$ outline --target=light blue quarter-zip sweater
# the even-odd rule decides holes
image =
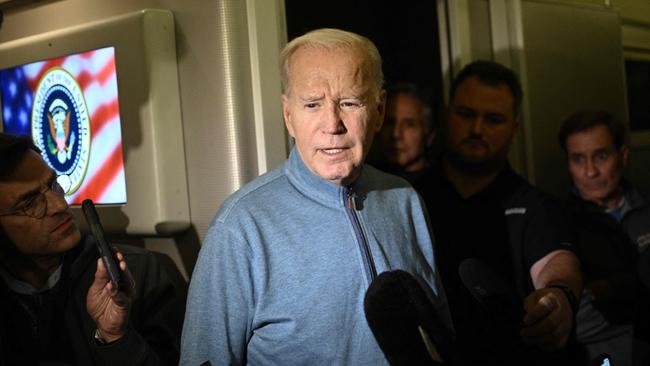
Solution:
[[[405,181],[365,165],[358,180],[348,188],[335,185],[313,174],[304,164],[295,148],[284,165],[250,182],[224,202],[207,232],[191,280],[182,339],[181,364],[195,366],[209,360],[212,365],[233,364],[268,365],[382,365],[387,363],[366,321],[363,304],[365,292],[375,275],[388,270],[403,269],[420,276],[439,294],[431,240],[420,197]]]

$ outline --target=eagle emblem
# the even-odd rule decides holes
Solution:
[[[60,99],[55,99],[50,106],[48,116],[50,131],[50,136],[48,136],[48,148],[51,154],[56,156],[59,163],[64,164],[71,156],[75,141],[75,133],[70,134],[70,112],[68,106]]]

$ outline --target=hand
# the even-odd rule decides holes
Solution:
[[[569,301],[561,290],[556,288],[544,288],[535,291],[527,296],[524,302],[524,307],[526,311],[523,321],[522,329],[520,333],[525,343],[535,345],[547,351],[556,350],[564,346],[567,342],[572,328],[573,316],[573,312]]]
[[[106,342],[113,342],[120,339],[126,332],[128,328],[128,321],[132,299],[133,281],[123,256],[116,248],[114,252],[116,260],[124,278],[120,283],[119,289],[111,282],[106,268],[101,257],[97,262],[97,268],[93,282],[88,291],[86,308],[89,314],[95,322],[97,326],[98,335]]]

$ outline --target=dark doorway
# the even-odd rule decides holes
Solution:
[[[410,0],[389,3],[373,0],[331,0],[316,6],[314,2],[301,0],[285,0],[287,28],[289,40],[315,29],[329,27],[351,31],[367,37],[375,43],[381,53],[384,63],[383,67],[387,85],[402,82],[412,82],[424,89],[429,89],[433,99],[431,105],[439,111],[442,104],[442,88],[436,3],[432,1]]]

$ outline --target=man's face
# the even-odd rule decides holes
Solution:
[[[380,133],[380,139],[382,150],[388,161],[392,165],[398,166],[407,171],[416,171],[424,168],[425,162],[425,158],[424,154],[427,146],[427,138],[426,123],[422,102],[416,97],[408,94],[398,93],[388,99],[386,107],[386,117]]]
[[[24,157],[10,178],[5,181],[0,181],[0,213],[9,212],[21,208],[24,203],[35,198],[43,191],[47,201],[47,210],[44,217],[40,219],[19,215],[0,216],[0,226],[8,238],[18,251],[29,257],[37,257],[63,253],[74,247],[80,241],[80,234],[69,208],[63,196],[52,191],[49,188],[56,177],[53,172],[36,152],[30,151]]]
[[[297,50],[292,56],[290,62],[289,87],[283,98],[283,112],[286,125],[290,135],[295,138],[296,147],[302,159],[311,171],[322,178],[339,185],[347,185],[353,182],[359,175],[363,161],[371,145],[375,133],[381,128],[384,110],[384,93],[375,90],[359,53],[349,48],[339,48],[329,51],[324,49],[303,47]]]
[[[615,207],[622,192],[619,188],[624,168],[627,164],[628,148],[624,145],[617,151],[608,129],[603,125],[598,125],[588,130],[568,135],[566,143],[568,162],[568,168],[576,188],[583,199],[610,208]]]
[[[445,143],[447,156],[462,167],[485,173],[491,173],[500,168],[507,158],[508,150],[518,126],[514,113],[514,97],[506,84],[495,86],[484,84],[475,76],[471,76],[463,81],[457,88],[448,108],[447,125]]]

